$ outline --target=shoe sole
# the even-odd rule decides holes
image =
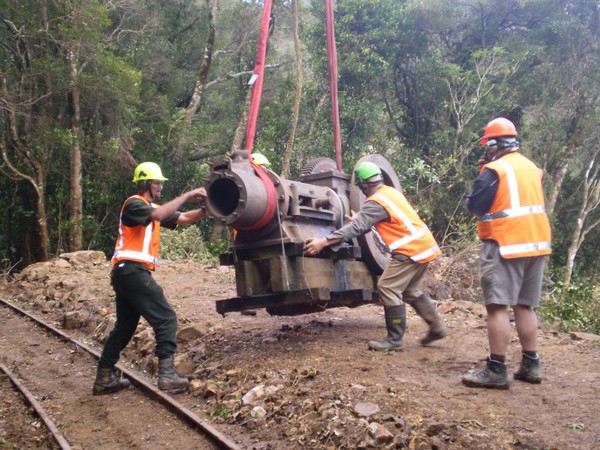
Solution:
[[[420,342],[422,346],[426,346],[438,340],[440,340],[448,336],[449,332],[450,331],[445,331],[445,332],[435,336],[429,337],[425,337],[420,340]]]
[[[475,388],[484,388],[491,389],[508,390],[510,387],[510,382],[503,384],[480,383],[462,379],[462,381],[465,386]]]
[[[369,347],[369,350],[373,351],[384,352],[389,351],[400,352],[404,350],[404,347],[400,347],[384,348],[377,348]]]
[[[388,351],[403,351],[404,347],[404,345],[393,346],[387,347],[378,347],[376,344],[372,346],[372,343],[367,343],[368,347],[370,350],[383,352]]]
[[[108,389],[98,390],[94,388],[92,394],[95,396],[105,395],[115,393],[128,388],[130,386],[119,386],[121,387],[112,388]]]
[[[186,388],[167,389],[165,389],[159,388],[159,390],[168,394],[174,395],[175,394],[179,394],[187,391],[188,389],[188,387],[184,387]]]
[[[542,380],[541,378],[534,378],[520,377],[514,376],[514,379],[519,381],[526,382],[532,384],[541,384]]]

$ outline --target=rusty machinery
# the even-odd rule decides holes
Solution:
[[[212,163],[210,175],[205,185],[207,193],[206,206],[207,217],[214,223],[233,228],[233,237],[228,253],[221,255],[221,265],[234,265],[238,297],[216,301],[218,313],[264,308],[272,315],[293,315],[310,313],[341,306],[354,307],[377,301],[376,285],[377,277],[387,265],[388,257],[380,251],[371,232],[334,248],[328,248],[315,257],[303,256],[303,246],[308,237],[324,237],[343,225],[351,211],[358,211],[365,199],[350,175],[336,169],[336,163],[328,158],[318,158],[308,163],[297,181],[288,180],[269,170],[250,163],[247,150],[237,150],[227,157]],[[367,155],[357,162],[372,161],[382,169],[385,183],[399,189],[400,185],[397,175],[383,155]]]

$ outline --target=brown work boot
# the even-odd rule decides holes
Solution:
[[[189,387],[189,379],[178,374],[174,365],[174,357],[171,356],[163,359],[159,359],[159,364],[158,368],[159,372],[158,385],[159,389],[173,394],[183,392]]]
[[[423,318],[425,322],[429,325],[429,329],[428,334],[421,338],[421,344],[425,346],[437,340],[439,340],[447,336],[449,332],[448,328],[441,317],[440,317],[434,304],[429,295],[424,293],[416,299],[409,303],[415,310],[419,316]]]
[[[465,374],[462,379],[463,384],[469,387],[499,389],[509,389],[510,385],[506,364],[501,362],[492,360],[488,356],[486,367],[480,371]]]
[[[514,379],[534,384],[540,384],[542,380],[541,377],[541,365],[539,357],[535,359],[523,354],[521,364],[518,370],[514,374]]]
[[[113,367],[108,368],[98,367],[97,374],[93,387],[93,395],[103,395],[113,393],[129,387],[131,383],[127,378],[117,376],[117,370]]]
[[[369,342],[368,346],[371,350],[380,351],[398,351],[403,349],[403,337],[406,326],[406,314],[405,305],[402,304],[384,308],[386,326],[388,333],[387,337],[382,340]]]

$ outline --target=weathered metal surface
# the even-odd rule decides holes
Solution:
[[[272,314],[290,315],[307,313],[338,306],[357,306],[374,301],[378,274],[382,272],[388,260],[369,238],[355,239],[335,248],[329,247],[316,257],[303,256],[302,249],[307,239],[314,237],[324,237],[343,225],[353,210],[357,211],[365,200],[356,195],[357,188],[351,183],[351,175],[338,171],[334,162],[327,158],[319,158],[311,162],[303,171],[298,181],[287,180],[273,172],[251,164],[245,150],[233,152],[231,157],[215,162],[210,177],[205,186],[207,191],[206,213],[209,219],[215,223],[233,227],[234,239],[228,253],[221,256],[221,264],[235,266],[237,297],[216,302],[219,313],[264,308]],[[378,155],[371,155],[382,168],[387,184],[399,187],[398,179],[386,159]]]

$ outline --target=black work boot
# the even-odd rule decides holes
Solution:
[[[159,359],[158,370],[159,370],[158,387],[159,389],[173,394],[185,391],[189,385],[189,380],[185,377],[183,377],[177,373],[174,364],[174,357],[172,356],[163,359]]]
[[[508,389],[510,385],[507,368],[506,364],[501,362],[492,360],[488,357],[486,366],[482,371],[467,374],[462,377],[462,383],[469,387],[501,389]]]
[[[93,395],[103,395],[113,393],[126,388],[130,386],[130,382],[127,378],[121,377],[117,377],[115,368],[113,367],[108,368],[98,367],[97,374],[93,387]]]
[[[402,340],[406,326],[406,315],[405,304],[388,307],[384,307],[386,328],[387,328],[388,334],[385,339],[378,341],[369,341],[368,346],[371,350],[384,351],[388,350],[393,351],[397,351],[402,350],[403,346]]]
[[[541,365],[539,357],[537,358],[532,358],[524,354],[523,353],[521,364],[518,370],[514,374],[514,379],[534,384],[540,384],[542,380],[541,377]]]
[[[448,335],[449,331],[444,322],[439,315],[435,306],[429,295],[424,293],[416,299],[410,303],[420,317],[422,317],[429,326],[429,330],[427,335],[423,337],[420,341],[422,345],[427,345]]]

